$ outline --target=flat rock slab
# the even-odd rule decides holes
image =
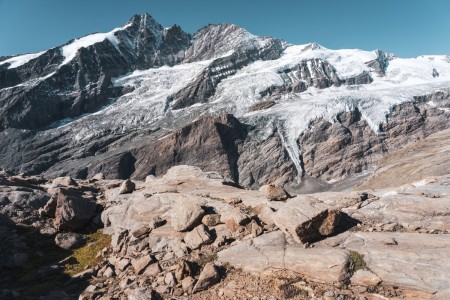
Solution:
[[[342,249],[331,249],[315,248],[305,249],[299,245],[293,245],[287,244],[284,233],[280,231],[276,231],[241,243],[218,253],[218,261],[225,263],[229,263],[235,267],[250,273],[258,273],[280,269],[289,270],[303,275],[314,281],[329,284],[343,282],[348,276],[349,255],[347,251]]]
[[[445,235],[410,233],[376,233],[360,232],[351,234],[341,245],[347,249],[356,251],[363,255],[368,268],[379,277],[380,277],[384,284],[428,292],[431,294],[438,292],[443,293],[447,290],[450,290],[450,235]]]
[[[380,223],[397,223],[405,228],[414,230],[420,228],[428,230],[437,230],[444,231],[450,229],[450,176],[435,177],[433,181],[423,181],[413,184],[395,189],[377,191],[378,199],[361,204],[361,208],[357,209],[354,208],[344,209],[345,212],[355,219],[363,220],[367,222]]]

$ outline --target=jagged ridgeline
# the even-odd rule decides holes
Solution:
[[[100,171],[108,178],[128,178],[143,179],[148,174],[161,175],[174,165],[187,164],[198,166],[207,171],[219,171],[240,186],[256,188],[269,182],[295,189],[313,190],[330,188],[333,182],[350,179],[376,164],[383,153],[399,148],[409,141],[419,139],[448,127],[450,60],[448,56],[422,56],[410,59],[403,59],[385,51],[331,50],[317,44],[293,45],[275,38],[256,36],[233,24],[207,25],[194,34],[186,33],[177,24],[166,29],[148,14],[133,16],[128,23],[107,33],[96,33],[72,40],[64,45],[37,53],[0,58],[0,166],[15,171],[54,177],[64,175],[87,179]]]

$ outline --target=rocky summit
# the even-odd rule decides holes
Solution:
[[[0,58],[0,239],[0,299],[265,299],[371,300],[376,299],[450,299],[450,57],[441,55],[402,59],[389,52],[351,49],[331,50],[315,43],[295,46],[277,38],[259,37],[233,24],[207,25],[191,35],[177,25],[166,29],[148,14],[134,16],[126,24],[106,33],[94,33],[42,52]]]

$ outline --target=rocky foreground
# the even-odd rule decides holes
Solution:
[[[101,173],[88,180],[77,180],[64,176],[50,181],[35,176],[15,175],[5,171],[0,171],[0,299],[41,299],[450,299],[450,189],[449,158],[450,147],[447,142],[450,135],[448,129],[386,158],[372,177],[365,181],[357,191],[331,192],[300,195],[290,195],[280,187],[265,185],[258,190],[244,190],[215,172],[204,172],[199,168],[185,165],[173,167],[162,177],[148,176],[145,181],[106,180]],[[410,173],[411,181],[405,183],[405,175]]]

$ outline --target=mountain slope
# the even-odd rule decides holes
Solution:
[[[205,167],[210,149],[221,149],[215,158],[223,173],[244,186],[255,187],[270,182],[306,188],[328,188],[330,183],[350,177],[376,165],[382,154],[401,147],[412,138],[416,140],[448,127],[449,112],[450,60],[449,56],[424,56],[408,59],[399,58],[388,52],[351,49],[331,50],[317,44],[294,45],[268,37],[257,37],[232,24],[208,25],[193,35],[186,33],[178,26],[165,29],[148,14],[134,17],[125,25],[105,34],[94,34],[71,41],[65,45],[39,53],[6,58],[0,62],[0,166],[12,169],[51,176],[69,174],[79,177],[91,176],[100,170],[110,177],[127,177],[142,178],[151,173],[164,173],[170,166],[187,162]],[[198,135],[183,137],[184,143],[195,145],[191,156],[168,153],[179,148],[162,146],[161,138],[194,127],[214,128],[226,114],[233,114],[237,119],[229,134],[212,139],[215,145],[192,142]],[[161,149],[161,156],[156,155],[155,149]]]

